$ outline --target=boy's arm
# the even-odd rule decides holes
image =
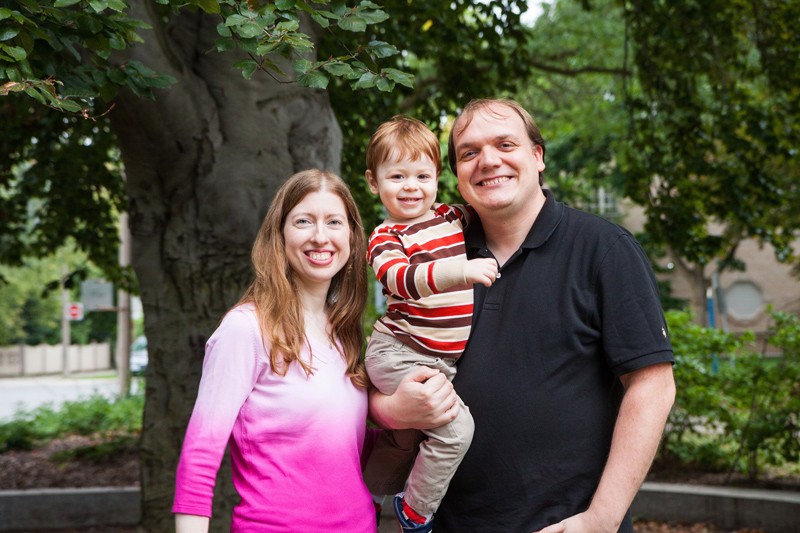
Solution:
[[[428,281],[433,281],[432,274],[433,263],[424,263],[412,264],[400,239],[394,234],[387,232],[380,232],[376,230],[370,238],[368,252],[368,261],[374,272],[377,280],[381,283],[385,291],[399,299],[406,300],[417,300],[437,292],[436,287]]]
[[[472,260],[464,258],[451,258],[423,263],[412,264],[400,239],[389,233],[382,233],[371,236],[369,246],[369,262],[376,276],[386,291],[396,297],[405,300],[417,300],[443,291],[458,285],[481,283],[488,286],[494,281],[497,273],[497,266],[494,260],[484,258]]]

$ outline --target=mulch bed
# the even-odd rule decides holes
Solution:
[[[65,438],[54,440],[39,448],[28,451],[10,451],[0,454],[0,490],[17,490],[38,488],[138,486],[140,477],[138,453],[133,449],[123,449],[110,456],[99,458],[76,460],[60,460],[52,456],[65,452],[98,444],[101,440],[96,437],[70,436]]]

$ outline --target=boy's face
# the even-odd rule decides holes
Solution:
[[[417,160],[413,161],[407,158],[398,158],[394,155],[378,166],[374,174],[368,170],[366,176],[371,192],[379,195],[381,201],[388,214],[387,222],[410,224],[427,220],[431,215],[431,208],[435,202],[438,183],[438,177],[434,163],[427,155],[421,155]]]

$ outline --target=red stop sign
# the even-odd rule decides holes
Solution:
[[[67,306],[66,312],[67,316],[70,320],[77,321],[83,319],[83,305],[79,303],[72,303]]]

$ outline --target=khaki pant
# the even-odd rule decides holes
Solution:
[[[404,430],[382,431],[364,470],[364,479],[370,491],[378,495],[398,493],[405,486],[407,503],[418,513],[425,515],[434,513],[439,506],[453,476],[471,442],[474,431],[474,422],[467,406],[459,398],[459,408],[456,418],[448,424],[429,430]],[[401,380],[417,366],[425,366],[439,370],[452,380],[456,372],[455,359],[442,358],[421,354],[413,350],[392,336],[373,331],[366,351],[365,364],[371,381],[381,393],[389,395],[394,393]]]

